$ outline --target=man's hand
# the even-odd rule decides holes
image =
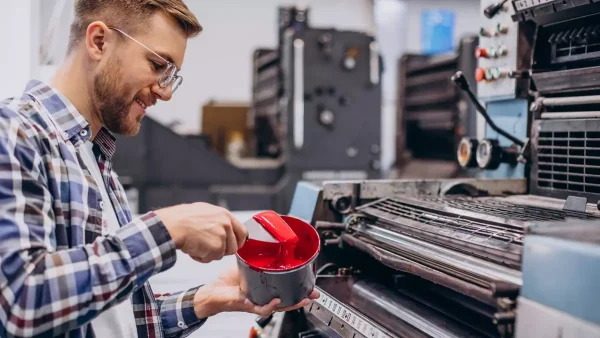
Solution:
[[[195,260],[204,263],[220,259],[225,255],[234,254],[245,242],[247,235],[247,230],[230,212],[223,208],[205,203],[195,203],[174,206],[155,211],[169,232],[177,248],[190,256]]]
[[[308,298],[293,306],[276,309],[281,300],[277,299],[273,299],[268,305],[260,306],[252,303],[244,294],[240,289],[240,280],[238,268],[234,266],[221,275],[218,279],[213,282],[199,288],[194,297],[194,306],[195,312],[198,318],[206,318],[222,312],[245,312],[252,313],[263,316],[267,316],[276,311],[282,312],[289,311],[303,307],[309,304],[311,299],[317,299],[320,295],[316,289],[310,294]]]

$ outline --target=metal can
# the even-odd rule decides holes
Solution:
[[[236,255],[241,281],[241,289],[252,302],[258,305],[264,305],[278,297],[281,301],[277,308],[282,308],[297,304],[310,295],[314,288],[316,280],[316,267],[315,262],[320,250],[320,240],[317,231],[309,224],[297,218],[283,215],[281,217],[297,235],[299,240],[295,251],[302,259],[302,263],[288,269],[266,268],[253,266],[250,257],[253,253],[249,252],[255,248],[242,247]]]

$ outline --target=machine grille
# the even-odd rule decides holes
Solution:
[[[463,197],[422,197],[421,200],[460,209],[481,213],[487,215],[526,222],[539,221],[561,221],[567,218],[588,219],[592,219],[599,218],[593,215],[567,211],[537,207],[512,203],[496,197],[481,197],[477,198]]]
[[[522,244],[523,230],[519,228],[479,221],[462,217],[459,215],[454,215],[441,212],[436,212],[425,207],[404,203],[393,198],[389,198],[381,201],[371,206],[371,208],[376,209],[391,215],[398,216],[420,222],[424,224],[437,226],[443,228],[448,228],[469,234],[498,240],[509,243]]]
[[[549,44],[554,47],[553,62],[559,62],[574,61],[586,59],[596,58],[600,56],[600,25],[591,24],[593,25],[574,26],[556,31],[551,34],[548,40]]]
[[[538,161],[537,182],[538,188],[597,194],[600,194],[600,131],[573,131],[569,132],[543,131],[539,133],[538,146]]]
[[[524,230],[530,222],[562,221],[567,218],[586,219],[596,219],[600,217],[594,215],[518,204],[508,201],[502,197],[480,197],[476,198],[457,196],[438,197],[432,196],[408,196],[398,195],[379,200],[359,208],[358,211],[373,219],[367,218],[367,222],[400,234],[412,236],[431,243],[514,268],[520,267]]]

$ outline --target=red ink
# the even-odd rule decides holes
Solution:
[[[285,271],[297,268],[312,260],[318,254],[320,243],[318,235],[315,229],[310,225],[296,218],[288,216],[280,216],[273,212],[262,213],[254,217],[256,221],[262,224],[280,243],[273,243],[258,241],[250,239],[246,242],[242,248],[238,250],[238,256],[254,270],[263,271]]]

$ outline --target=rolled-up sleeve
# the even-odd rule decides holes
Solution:
[[[161,319],[166,337],[186,337],[205,323],[207,318],[199,319],[195,314],[193,305],[194,295],[200,286],[179,292],[170,294],[157,295],[157,299],[160,305],[161,313]]]

